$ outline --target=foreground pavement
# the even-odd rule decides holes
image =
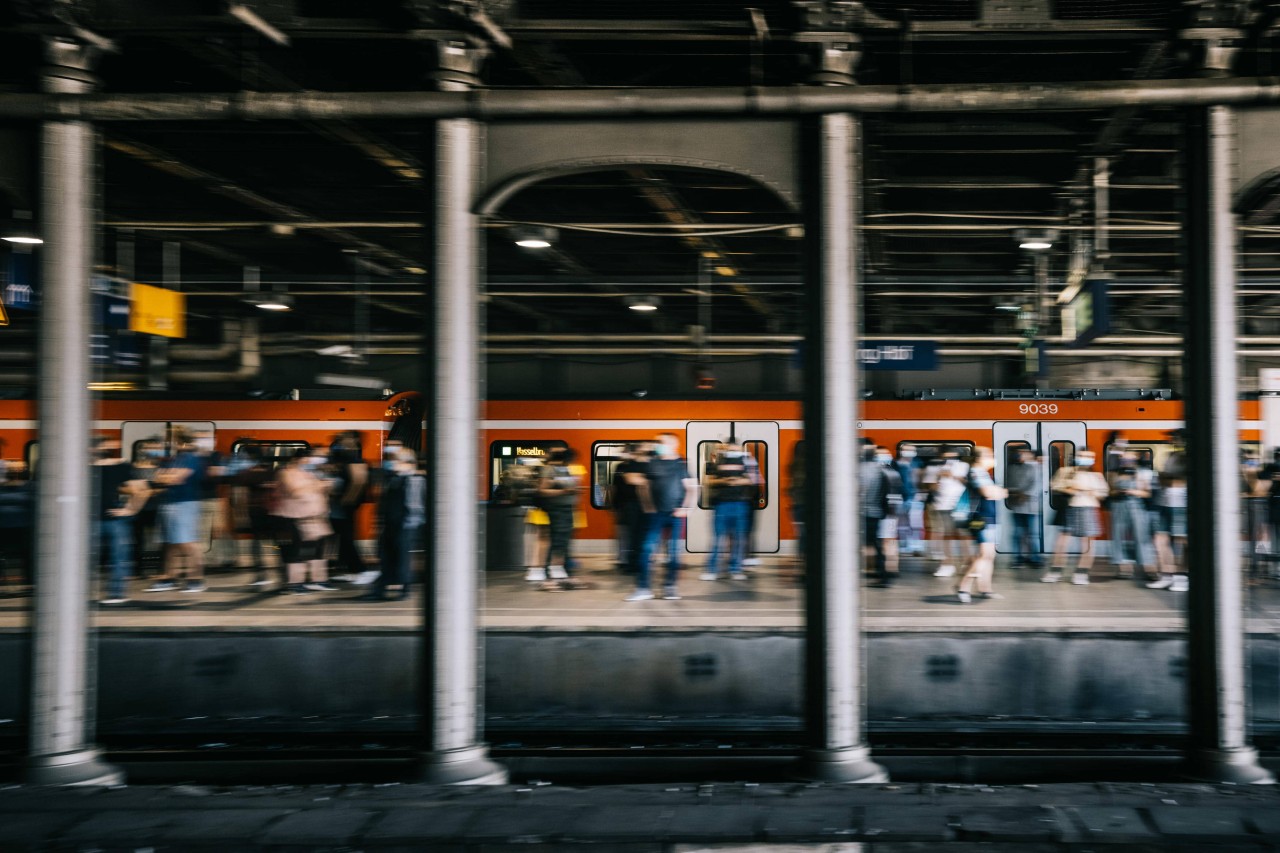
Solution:
[[[0,850],[9,851],[377,851],[603,850],[633,853],[692,853],[696,851],[820,851],[832,853],[944,850],[1054,851],[1069,850],[1280,850],[1280,788],[1128,783],[1004,786],[918,784],[859,786],[733,783],[606,786],[581,788],[537,783],[494,787],[438,787],[402,784],[309,786],[135,786],[106,789],[56,789],[13,785],[0,789]]]

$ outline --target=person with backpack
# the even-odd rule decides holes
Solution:
[[[956,588],[958,601],[965,604],[971,603],[976,583],[976,594],[983,599],[1001,598],[992,588],[997,543],[999,538],[997,519],[997,502],[1009,496],[1007,490],[997,485],[993,478],[995,455],[991,448],[979,447],[973,464],[967,473],[965,482],[968,508],[965,523],[968,531],[978,546]]]
[[[880,460],[877,447],[871,443],[863,446],[863,457],[858,472],[860,484],[863,528],[864,555],[874,554],[875,582],[871,585],[886,589],[892,585],[892,578],[888,571],[886,552],[881,534],[881,524],[897,511],[892,498],[901,499],[901,486],[891,478],[888,466]]]

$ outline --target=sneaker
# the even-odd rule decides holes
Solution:
[[[353,582],[356,585],[368,585],[374,582],[382,572],[375,570],[367,570],[358,574]]]
[[[963,591],[957,591],[957,597],[960,603],[964,604],[968,604],[972,603],[972,597],[970,593]]]
[[[525,581],[538,582],[542,582],[547,580],[546,568],[540,567],[530,568],[525,577]]]
[[[548,572],[549,578],[555,580],[560,580],[568,578],[568,574],[563,566],[557,565],[549,566]]]
[[[699,576],[700,580],[705,581],[715,581],[719,580],[719,575],[715,573],[709,572],[704,572]]]
[[[1173,577],[1170,592],[1189,592],[1189,579],[1186,575],[1178,574]]]
[[[1157,590],[1170,588],[1174,582],[1172,576],[1167,574],[1162,574],[1157,580],[1147,583],[1146,586],[1149,589],[1153,589]]]
[[[951,564],[942,564],[934,573],[934,577],[942,577],[942,578],[954,576],[956,572],[956,567]]]
[[[650,600],[654,599],[654,594],[649,590],[637,590],[625,598],[625,601],[630,602]]]
[[[313,591],[336,591],[337,587],[331,585],[325,582],[315,582],[304,584],[305,589]]]
[[[259,588],[271,585],[272,581],[265,578],[261,578],[250,583],[249,586]]]
[[[339,574],[331,576],[330,580],[334,582],[347,583],[352,583],[356,579],[357,575],[347,574]]]
[[[1005,597],[1001,594],[993,592],[980,592],[982,593],[977,593],[978,597],[984,600],[1001,600]]]
[[[1041,577],[1040,580],[1043,583],[1058,583],[1061,579],[1061,573],[1057,571],[1050,571]]]
[[[744,573],[738,572],[736,573],[731,573],[729,576],[730,580],[739,581],[744,581],[748,579],[748,576]]]
[[[675,588],[668,588],[664,590],[662,597],[664,600],[681,600],[681,596]]]
[[[207,590],[206,584],[202,581],[189,581],[185,587],[184,592],[193,593],[201,593]]]
[[[144,589],[145,592],[155,592],[172,591],[178,588],[176,583],[165,581],[156,581]]]
[[[1071,583],[1074,585],[1087,585],[1090,583],[1089,576],[1086,572],[1081,572],[1077,571],[1073,575]]]
[[[107,598],[100,601],[100,605],[120,605],[128,602],[130,599],[123,597],[114,597],[110,598]]]

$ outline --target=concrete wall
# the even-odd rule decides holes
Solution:
[[[266,632],[109,634],[100,636],[100,716],[102,733],[192,728],[189,718],[230,721],[230,728],[304,730],[320,726],[342,729],[412,727],[416,704],[419,641],[408,633],[295,633]],[[797,634],[646,632],[494,632],[486,641],[486,715],[505,726],[523,722],[542,727],[588,727],[610,720],[654,719],[712,726],[798,726],[802,711],[802,637]],[[869,720],[921,723],[974,720],[1177,722],[1183,719],[1185,644],[1179,636],[1165,633],[1072,634],[1044,632],[990,633],[878,633],[867,638]],[[26,716],[24,637],[0,634],[0,721],[0,734],[14,730]],[[1258,722],[1280,723],[1280,637],[1252,638],[1253,715]],[[401,723],[371,723],[381,717]]]

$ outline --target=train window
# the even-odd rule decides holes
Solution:
[[[557,448],[564,448],[568,446],[564,440],[500,440],[490,444],[489,494],[493,495],[498,486],[504,482],[504,475],[512,466],[523,465],[536,466],[542,464],[550,450]]]
[[[39,458],[39,444],[38,440],[32,440],[27,443],[24,448],[24,457],[26,476],[30,481],[35,479]]]
[[[753,457],[757,464],[757,486],[754,506],[756,510],[762,510],[768,507],[768,485],[767,481],[768,463],[768,447],[766,442],[758,440],[748,440],[743,443],[743,449]]]
[[[1027,441],[1016,441],[1006,442],[1004,446],[1005,454],[1005,481],[1007,486],[1008,474],[1009,469],[1018,462],[1018,454],[1024,450],[1032,450],[1032,446]],[[1005,500],[1005,507],[1012,510],[1012,501],[1015,499],[1011,496]]]
[[[896,445],[895,458],[901,455],[902,448],[908,445],[913,446],[917,452],[917,459],[922,460],[922,464],[926,464],[929,460],[939,458],[946,452],[956,452],[962,460],[971,458],[975,449],[974,443],[965,441],[938,442],[935,440],[923,441],[903,440]]]
[[[640,444],[647,440],[639,440],[624,442],[596,442],[592,448],[591,471],[591,507],[598,509],[613,509],[613,485],[618,467],[626,460],[625,453],[627,447]]]
[[[1074,442],[1066,441],[1054,441],[1049,444],[1048,451],[1048,475],[1051,481],[1063,467],[1074,467],[1075,447]],[[1063,511],[1068,504],[1070,496],[1064,493],[1051,491],[1050,498],[1050,506],[1055,511]]]
[[[718,450],[725,443],[720,441],[704,441],[699,443],[696,459],[697,463],[699,490],[699,507],[703,509],[713,509],[711,491],[705,485],[708,467],[713,464]],[[758,440],[749,440],[742,443],[742,448],[755,460],[759,472],[757,476],[758,484],[756,493],[750,500],[757,510],[767,507],[767,484],[765,480],[768,460],[766,443]]]
[[[129,458],[132,462],[137,463],[143,460],[149,448],[158,448],[163,455],[164,449],[164,438],[160,434],[139,439],[131,443],[129,451]]]
[[[311,448],[311,443],[301,440],[272,440],[238,439],[232,444],[231,453],[233,457],[246,455],[247,448],[255,446],[260,457],[269,461],[273,469],[285,460],[297,455],[308,453]]]

